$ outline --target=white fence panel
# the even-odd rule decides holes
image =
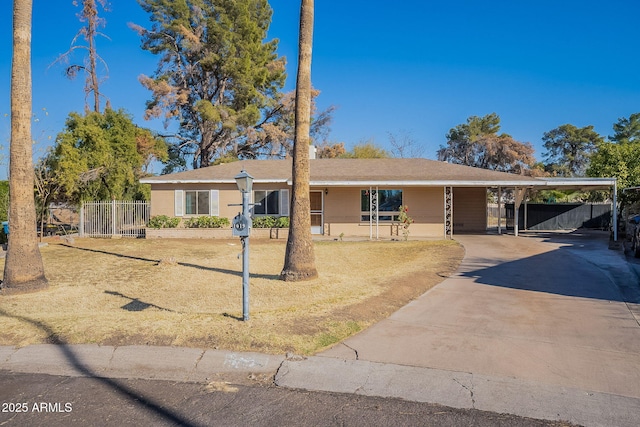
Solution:
[[[135,237],[140,237],[144,236],[145,228],[150,216],[150,203],[142,201],[112,201],[110,202],[83,202],[81,209],[80,226],[79,235],[85,237],[110,237],[114,236]]]

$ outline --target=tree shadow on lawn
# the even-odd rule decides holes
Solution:
[[[71,365],[83,376],[89,377],[97,380],[128,400],[130,404],[152,413],[172,424],[184,426],[195,426],[195,424],[178,413],[162,407],[161,403],[156,402],[140,393],[110,378],[104,377],[100,375],[81,362],[65,339],[56,333],[53,329],[43,322],[22,316],[10,314],[0,308],[0,315],[6,317],[13,318],[23,322],[29,323],[46,333],[48,338],[49,343],[57,345]]]
[[[158,264],[162,261],[157,259],[152,259],[121,254],[114,252],[105,251],[96,249],[83,248],[65,244],[59,244],[62,246],[83,251],[91,252],[115,256],[117,257],[140,261],[149,262]],[[242,271],[233,270],[215,267],[208,267],[195,264],[177,261],[176,264],[181,266],[193,268],[201,270],[209,271],[232,275],[242,278]],[[274,274],[261,274],[251,273],[250,276],[252,277],[270,280],[279,280],[280,275]]]
[[[176,313],[176,311],[169,309],[150,303],[142,301],[137,298],[130,297],[119,292],[106,290],[105,289],[104,293],[111,295],[117,296],[122,298],[130,300],[128,303],[121,307],[123,309],[127,311],[134,312],[139,312],[147,309],[148,308],[155,308],[159,310],[169,312]]]

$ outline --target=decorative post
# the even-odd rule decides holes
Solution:
[[[237,215],[233,220],[233,235],[241,238],[242,245],[243,267],[242,285],[243,293],[243,321],[249,321],[249,236],[252,223],[249,210],[249,199],[252,189],[253,177],[243,169],[240,174],[235,177],[238,188],[242,194],[242,213]]]
[[[444,223],[445,239],[453,239],[453,187],[449,186],[444,186]]]

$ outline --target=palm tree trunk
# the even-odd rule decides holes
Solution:
[[[284,265],[280,278],[286,281],[296,281],[312,279],[317,277],[313,244],[311,236],[311,226],[309,184],[310,171],[309,158],[311,98],[311,67],[314,9],[314,0],[302,0],[300,21],[298,70],[296,88],[295,123],[295,132],[293,154],[292,183],[291,218]]]
[[[31,63],[31,32],[32,0],[13,0],[13,54],[11,84],[11,132],[9,178],[10,192],[9,215],[9,240],[5,263],[2,294],[11,294],[35,291],[48,286],[38,245],[36,231],[36,215],[34,193],[34,170],[32,160],[31,118],[32,112]]]

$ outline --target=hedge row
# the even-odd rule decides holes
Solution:
[[[184,228],[224,228],[230,226],[230,222],[228,218],[224,217],[210,216],[201,216],[185,219],[184,222]],[[252,224],[253,228],[289,228],[289,217],[260,216],[252,219]],[[148,225],[149,228],[159,229],[166,228],[177,228],[180,224],[182,218],[174,217],[170,217],[166,215],[158,215],[150,218]]]

